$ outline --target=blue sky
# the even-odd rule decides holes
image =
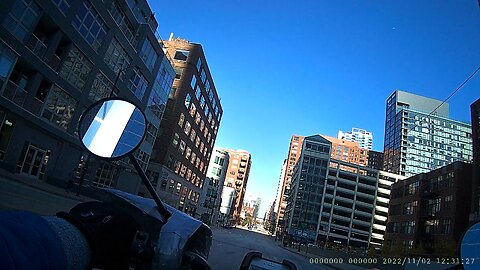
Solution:
[[[216,146],[251,151],[253,162],[246,193],[262,197],[261,215],[265,212],[268,203],[275,197],[282,161],[287,156],[289,141],[292,134],[306,135],[321,134],[336,136],[338,130],[350,130],[353,126],[373,131],[375,150],[383,150],[385,99],[396,89],[443,100],[480,65],[480,8],[476,0],[408,1],[257,1],[253,0],[231,1],[150,1],[149,3],[154,11],[159,25],[158,32],[166,40],[172,31],[175,37],[180,37],[202,45],[224,110]],[[480,79],[479,74],[449,100],[451,118],[470,123],[469,105],[480,96]]]

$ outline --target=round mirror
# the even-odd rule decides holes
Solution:
[[[144,113],[135,105],[127,101],[117,98],[108,98],[96,102],[85,111],[80,120],[79,127],[79,136],[82,143],[92,154],[104,158],[121,158],[127,155],[136,149],[143,140],[146,132],[146,119]]]
[[[469,227],[469,228],[464,234],[461,242],[460,251],[460,258],[464,268],[466,270],[480,269],[480,222],[478,222]]]

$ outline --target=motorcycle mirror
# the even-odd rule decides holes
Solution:
[[[257,251],[251,251],[246,254],[243,259],[241,264],[239,270],[297,270],[296,266],[293,262],[284,259],[281,263],[269,259],[263,258],[263,254]]]
[[[94,155],[102,158],[115,159],[119,159],[124,157],[136,150],[143,140],[146,133],[146,119],[142,110],[130,102],[116,97],[114,98],[108,98],[100,100],[88,107],[80,119],[78,131],[81,142],[88,151]]]

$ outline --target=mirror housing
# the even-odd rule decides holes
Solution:
[[[246,254],[240,266],[239,270],[297,270],[296,266],[293,262],[284,259],[281,263],[271,260],[262,257],[262,253],[255,251]]]

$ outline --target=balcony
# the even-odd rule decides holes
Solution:
[[[2,95],[6,98],[10,100],[20,106],[23,106],[23,104],[27,95],[27,93],[24,89],[13,82],[9,80]]]
[[[33,33],[31,33],[29,37],[27,39],[25,43],[26,47],[28,48],[36,55],[40,58],[43,58],[47,49],[47,46]]]

